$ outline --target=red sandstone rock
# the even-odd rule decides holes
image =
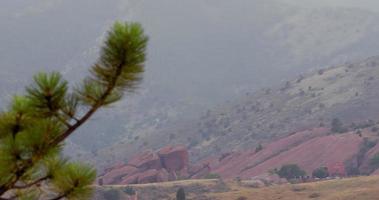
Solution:
[[[341,176],[345,175],[344,162],[354,157],[359,151],[363,138],[353,133],[349,133],[334,135],[327,135],[330,129],[324,128],[318,128],[300,132],[263,146],[263,150],[256,153],[254,149],[240,152],[233,152],[216,157],[211,157],[202,161],[196,165],[189,165],[187,149],[183,146],[174,147],[170,146],[163,148],[157,152],[149,151],[133,158],[128,164],[135,166],[113,167],[112,170],[104,175],[104,183],[120,181],[118,182],[122,184],[129,184],[148,183],[177,180],[179,178],[202,178],[210,173],[216,173],[220,175],[224,178],[234,178],[239,177],[243,179],[250,179],[254,177],[262,175],[267,178],[265,174],[271,169],[280,167],[285,164],[297,164],[310,175],[314,169],[324,166],[328,167],[330,174]],[[374,156],[379,150],[379,143],[366,154],[367,158]],[[283,181],[282,180],[271,177],[264,181],[271,180],[276,183]],[[375,173],[379,174],[379,169]]]
[[[138,174],[134,174],[129,176],[124,177],[122,181],[118,184],[124,185],[133,184],[138,184],[140,173],[136,173]]]
[[[138,182],[139,184],[152,183],[158,182],[158,177],[159,171],[155,169],[152,169],[145,171],[141,173],[139,173],[138,180]]]
[[[204,164],[190,165],[188,169],[189,178],[196,179],[204,178],[207,175],[211,172],[211,168],[209,164],[207,163],[202,163]]]
[[[241,152],[236,152],[222,158],[219,162],[217,166],[212,166],[212,173],[216,173],[220,175],[224,178],[235,178],[233,177],[250,178],[259,175],[263,173],[266,173],[270,166],[265,166],[268,168],[262,170],[257,173],[241,173],[247,170],[252,169],[261,164],[279,155],[284,152],[297,146],[307,141],[316,137],[325,136],[330,130],[326,128],[316,128],[310,130],[304,131],[294,134],[282,139],[264,146],[263,150],[255,154],[255,150],[249,150]]]
[[[116,167],[109,168],[101,178],[104,184],[132,184],[149,183],[162,182],[172,180],[177,180],[179,177],[184,178],[189,178],[188,165],[188,152],[185,146],[180,146],[170,146],[162,149],[158,151],[158,153],[151,151],[147,151],[143,153],[132,158],[127,165],[122,165],[118,164]]]
[[[129,176],[137,172],[138,170],[138,169],[132,166],[126,165],[127,166],[120,167],[112,170],[107,173],[102,177],[103,183],[104,184],[115,184],[120,182],[123,178],[124,177]]]
[[[154,169],[158,170],[162,168],[160,157],[154,152],[150,150],[151,151],[147,151],[141,154],[136,156],[128,162],[128,164],[137,168],[141,171],[149,170],[150,169]]]
[[[168,172],[179,171],[189,166],[188,165],[189,161],[189,157],[187,149],[185,146],[168,146],[158,151],[158,154],[161,160],[164,167]]]
[[[347,134],[325,136],[312,139],[286,151],[272,158],[265,161],[254,167],[242,171],[241,176],[244,177],[254,176],[265,173],[270,169],[279,168],[285,164],[297,164],[309,174],[311,174],[313,170],[322,166],[327,166],[334,165],[337,163],[343,163],[354,156],[359,150],[360,145],[363,139],[354,133],[349,133]]]

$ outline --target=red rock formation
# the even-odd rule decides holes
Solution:
[[[145,152],[144,152],[141,154],[136,156],[129,161],[128,164],[137,168],[141,171],[143,171],[151,169],[157,169],[157,170],[162,168],[160,157],[159,158],[158,154],[150,150]]]
[[[187,178],[190,176],[188,170],[189,167],[188,152],[185,146],[169,146],[164,148],[163,148],[156,152],[150,150],[136,156],[129,161],[128,164],[124,164],[122,165],[118,163],[117,165],[108,169],[99,179],[101,179],[103,184],[134,184],[149,183],[169,181],[176,180],[179,178]]]
[[[352,132],[347,134],[337,135],[332,135],[314,138],[295,147],[283,152],[276,156],[250,169],[242,170],[241,177],[249,177],[258,175],[266,172],[271,169],[278,168],[285,164],[297,164],[309,174],[311,174],[313,170],[322,166],[326,166],[333,165],[337,163],[342,163],[356,155],[362,142],[362,138]]]
[[[317,128],[315,129],[309,130],[297,133],[272,143],[265,146],[262,151],[255,153],[255,150],[247,150],[247,151],[231,153],[231,154],[219,160],[219,162],[215,167],[215,161],[213,161],[212,172],[213,173],[221,174],[220,175],[225,178],[233,178],[238,176],[242,178],[249,178],[267,172],[267,170],[271,168],[270,166],[266,166],[267,168],[254,173],[249,172],[256,167],[285,152],[313,138],[321,136],[325,136],[330,130],[326,128]]]
[[[163,148],[158,151],[158,154],[164,167],[168,172],[172,172],[174,171],[176,172],[188,167],[189,158],[187,148],[184,146],[168,146]]]
[[[243,179],[250,179],[254,177],[267,176],[268,171],[275,168],[279,168],[285,164],[297,164],[310,175],[314,169],[324,166],[328,167],[330,174],[337,176],[346,176],[344,163],[357,155],[360,150],[363,141],[363,137],[353,133],[348,133],[332,135],[328,135],[330,129],[324,128],[317,128],[296,133],[272,143],[265,145],[261,151],[255,153],[255,149],[238,152],[232,152],[215,157],[211,157],[200,162],[194,165],[189,165],[188,150],[183,146],[170,146],[163,148],[156,152],[150,151],[145,152],[135,157],[126,165],[118,165],[105,173],[101,178],[104,184],[132,184],[157,182],[177,180],[180,178],[192,178],[194,179],[203,178],[210,173],[214,173],[219,175],[224,178],[234,178],[239,177]],[[379,143],[365,155],[365,163],[379,151]],[[379,174],[378,169],[375,173]],[[279,179],[274,181],[282,181]]]
[[[139,171],[138,170],[138,169],[132,166],[127,165],[125,166],[124,164],[124,166],[117,168],[114,169],[105,174],[102,178],[103,182],[103,184],[107,185],[109,184],[113,184],[121,182],[124,177],[127,176],[131,175]]]

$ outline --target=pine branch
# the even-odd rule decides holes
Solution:
[[[75,124],[70,127],[62,134],[50,143],[51,147],[57,145],[62,142],[68,137],[78,128],[83,124],[100,108],[107,98],[109,96],[116,86],[117,80],[120,78],[125,61],[123,59],[122,62],[117,66],[117,70],[115,72],[114,77],[112,77],[111,81],[108,85],[107,88],[100,98],[97,101],[85,115],[81,118]]]
[[[58,113],[53,115],[62,123],[69,128],[72,126],[72,125],[60,116],[59,115]]]
[[[39,184],[43,182],[44,181],[49,179],[49,176],[45,176],[30,183],[20,186],[15,185],[14,188],[15,189],[26,189]]]

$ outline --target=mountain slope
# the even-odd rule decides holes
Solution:
[[[239,99],[220,106],[206,112],[199,119],[179,124],[175,124],[167,128],[155,129],[153,134],[131,141],[126,139],[122,142],[98,152],[100,158],[108,158],[107,162],[114,160],[126,160],[134,144],[142,140],[146,145],[139,148],[155,147],[167,143],[181,143],[189,145],[192,157],[196,160],[213,155],[247,149],[253,149],[259,144],[267,143],[287,136],[295,132],[321,126],[331,127],[332,119],[337,118],[346,126],[362,127],[375,124],[379,115],[379,91],[375,88],[379,83],[379,57],[373,57],[363,61],[332,67],[302,75],[294,80],[286,82],[276,88],[264,89],[255,93],[247,93]]]

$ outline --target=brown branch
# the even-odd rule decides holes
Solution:
[[[108,85],[107,88],[103,94],[91,108],[87,113],[74,124],[70,127],[62,134],[55,139],[50,143],[51,146],[55,146],[62,142],[68,137],[78,128],[88,120],[102,105],[105,101],[106,99],[111,93],[115,87],[118,79],[120,76],[122,72],[122,68],[124,64],[124,61],[119,64],[119,65],[116,70],[115,75],[111,81]]]
[[[48,177],[50,176],[45,176],[47,177],[43,177],[32,182],[24,185],[20,186],[15,185],[13,188],[16,189],[25,189],[31,187],[40,183],[50,178]]]
[[[54,114],[54,116],[62,123],[69,128],[72,126],[71,124],[66,121],[66,120],[61,117],[60,117],[58,113]]]

